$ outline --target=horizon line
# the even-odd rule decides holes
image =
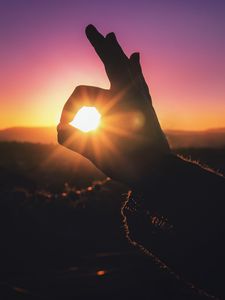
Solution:
[[[191,129],[171,128],[162,128],[163,131],[175,131],[192,132],[200,132],[215,131],[219,131],[224,130],[225,132],[225,127],[208,127],[210,128],[202,129]],[[18,126],[6,127],[0,128],[0,131],[3,131],[13,129],[50,129],[57,128],[57,126],[27,126],[23,125],[25,126]]]

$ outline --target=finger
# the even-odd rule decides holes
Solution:
[[[100,33],[99,34],[98,30],[91,24],[87,26],[85,30],[86,34],[87,37],[90,42],[94,48],[96,52],[106,67],[107,63],[108,65],[109,57],[109,52],[107,48],[105,37]]]
[[[87,37],[94,48],[96,52],[104,64],[106,71],[112,87],[117,87],[117,89],[121,88],[125,83],[127,84],[129,76],[128,66],[129,64],[129,60],[123,51],[118,42],[114,33],[109,33],[104,39],[104,36],[98,32],[96,28],[92,25],[88,25],[86,29],[86,33]]]
[[[74,91],[65,104],[62,112],[60,122],[64,124],[67,124],[73,120],[74,116],[79,109],[83,106],[94,106],[98,109],[100,113],[104,112],[104,108],[106,105],[108,97],[108,90],[103,89],[95,87],[87,86],[78,86]]]
[[[137,87],[142,93],[144,95],[151,99],[148,86],[144,78],[140,62],[140,55],[137,51],[130,56],[130,60],[131,72],[134,82],[134,83]],[[149,102],[149,99],[148,100]]]
[[[106,70],[111,82],[112,88],[117,87],[115,88],[120,88],[129,85],[130,81],[129,59],[127,57],[119,44],[115,35],[112,31],[111,33],[107,34],[106,39],[108,49],[110,49],[110,62],[111,63],[106,66]]]
[[[115,61],[125,63],[127,64],[128,62],[128,58],[125,54],[117,40],[117,39],[114,32],[112,32],[106,35],[106,41],[109,48],[110,46],[111,52],[112,52],[114,56],[111,58]]]

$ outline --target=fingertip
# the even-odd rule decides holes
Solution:
[[[73,120],[74,116],[74,112],[72,112],[72,104],[70,103],[66,106],[68,107],[64,107],[64,109],[60,119],[60,124],[67,124]]]
[[[114,32],[111,32],[106,35],[106,39],[116,39],[116,36]]]
[[[69,124],[67,124],[59,123],[57,127],[57,139],[59,144],[66,146],[68,146],[73,143],[75,137],[78,133],[79,131],[78,129],[74,127]]]
[[[135,52],[130,56],[130,60],[133,61],[134,61],[139,63],[140,61],[140,53],[139,52]]]
[[[60,123],[58,124],[56,130],[57,128],[57,132],[59,132],[61,130],[62,126],[62,124]]]
[[[96,46],[96,44],[101,43],[104,39],[103,35],[98,31],[94,25],[90,24],[86,27],[85,31],[86,35],[89,40],[93,45],[94,46]]]
[[[94,25],[92,24],[90,24],[86,26],[85,31],[86,35],[88,36],[90,34],[94,31],[96,31],[96,29]]]
[[[57,127],[57,131],[59,132],[60,131],[65,131],[69,129],[71,129],[72,126],[69,124],[67,124],[60,122]]]

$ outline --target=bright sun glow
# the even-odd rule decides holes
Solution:
[[[83,106],[77,113],[74,118],[72,122],[70,124],[75,127],[85,132],[96,130],[100,123],[101,116],[97,109],[95,107],[91,107]]]

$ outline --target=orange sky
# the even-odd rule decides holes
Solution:
[[[126,6],[116,1],[111,4],[110,14],[101,0],[95,1],[89,5],[84,1],[46,1],[46,6],[24,0],[21,6],[15,0],[13,5],[6,1],[0,14],[1,25],[0,36],[2,43],[0,54],[0,99],[1,103],[0,120],[0,128],[4,128],[16,126],[56,126],[64,103],[77,84],[95,85],[108,88],[109,84],[102,65],[91,46],[86,39],[84,29],[88,23],[93,23],[104,33],[114,30],[128,55],[135,51],[140,51],[144,74],[149,85],[154,105],[163,128],[170,129],[200,130],[210,128],[225,127],[225,37],[224,33],[225,23],[224,18],[225,6],[222,1],[217,1],[213,4],[209,1],[190,1],[189,5],[174,3],[167,7],[166,1],[159,1],[158,5],[151,1],[140,1],[129,6],[129,11],[126,11]],[[120,6],[120,13],[114,18],[117,5]]]

